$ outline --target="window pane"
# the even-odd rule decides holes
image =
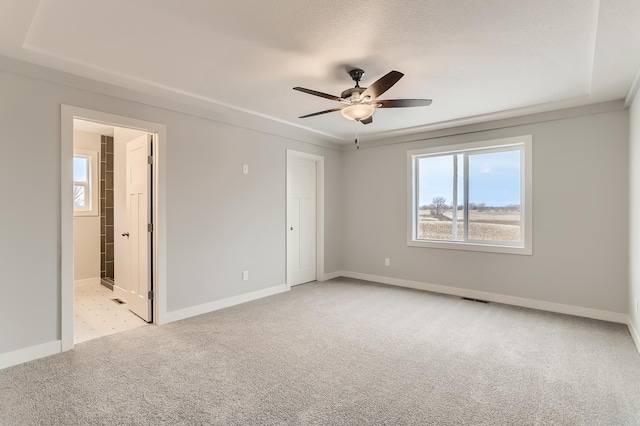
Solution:
[[[82,156],[74,156],[73,161],[73,180],[77,182],[88,182],[88,178],[89,158]]]
[[[85,187],[80,185],[74,185],[73,191],[73,195],[74,207],[81,210],[87,208],[86,196],[85,191]]]
[[[472,154],[468,157],[469,167],[469,240],[500,241],[520,241],[521,197],[521,150],[512,151]]]
[[[532,138],[530,134],[507,138],[411,150],[407,152],[408,166],[407,170],[411,185],[407,185],[407,199],[410,216],[415,220],[407,222],[407,246],[531,255],[531,217],[531,161],[530,154]]]
[[[417,238],[435,240],[463,240],[463,216],[460,207],[464,205],[462,154],[440,156],[424,157],[418,159],[418,211]]]

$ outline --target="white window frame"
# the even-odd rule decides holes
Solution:
[[[80,156],[89,158],[88,185],[84,184],[84,182],[73,182],[74,186],[79,185],[85,186],[85,194],[88,194],[89,207],[85,209],[77,209],[74,204],[74,216],[97,216],[99,213],[99,165],[99,152],[94,150],[90,150],[74,149],[74,156]]]
[[[527,255],[532,255],[532,232],[533,226],[532,203],[533,194],[532,169],[532,135],[527,135],[513,137],[419,149],[407,151],[407,246],[500,253]],[[417,161],[420,157],[427,156],[481,152],[495,151],[493,152],[505,151],[509,149],[521,149],[523,153],[521,164],[521,242],[493,242],[472,240],[468,241],[455,241],[423,240],[417,238],[418,203],[417,182]],[[465,196],[465,211],[467,211],[468,201],[468,196]],[[468,181],[464,181],[464,189],[468,188]],[[467,232],[467,219],[465,219],[465,236]],[[465,180],[469,178],[465,171]],[[468,214],[464,216],[468,218]]]

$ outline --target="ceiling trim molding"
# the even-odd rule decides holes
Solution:
[[[206,98],[177,91],[163,90],[159,87],[149,86],[171,97],[142,92],[130,87],[99,81],[43,66],[0,55],[0,69],[20,75],[70,87],[193,116],[233,126],[339,151],[347,151],[353,149],[349,139],[341,138],[250,111],[211,101]],[[602,112],[603,105],[615,105],[614,109],[623,109],[629,105],[640,88],[640,68],[627,95],[624,100],[590,104],[586,104],[588,97],[577,98],[529,107],[514,109],[409,128],[388,131],[360,138],[361,148],[387,145],[459,134],[500,128]],[[499,124],[510,120],[513,124],[505,125]],[[584,102],[585,105],[575,106],[576,102]]]
[[[640,67],[637,71],[631,84],[628,92],[625,98],[625,107],[629,107],[633,101],[637,94],[639,89],[640,89]]]
[[[477,133],[544,122],[553,121],[577,117],[625,110],[626,107],[623,99],[618,100],[586,105],[532,114],[475,123],[459,126],[436,129],[430,131],[395,137],[368,141],[360,141],[360,149],[374,148],[384,146],[428,140],[473,133]],[[356,150],[350,145],[344,146],[343,150],[346,151]]]
[[[25,43],[22,47],[29,51],[48,57],[60,62],[96,72],[104,76],[109,76],[110,78],[103,81],[138,92],[141,90],[130,86],[136,84],[148,89],[150,93],[154,92],[162,98],[183,97],[187,103],[195,101],[209,105],[216,109],[222,108],[266,119],[271,121],[306,130],[312,132],[329,139],[341,140],[341,138],[335,135],[306,127],[295,123],[249,109],[241,107],[198,94],[155,82],[147,79],[141,78],[125,73],[119,72],[69,57],[51,52],[33,45]],[[79,76],[83,78],[94,80],[90,77]]]
[[[0,70],[85,91],[138,103],[153,107],[194,116],[224,124],[281,137],[295,141],[337,150],[341,150],[339,142],[343,139],[328,134],[324,134],[307,128],[270,117],[213,102],[205,98],[176,91],[164,90],[160,87],[148,86],[158,93],[152,94],[143,92],[127,86],[104,82],[24,61],[0,55]]]
[[[497,112],[440,122],[409,128],[392,130],[365,137],[361,137],[361,142],[372,142],[380,140],[384,141],[405,139],[418,135],[440,130],[452,128],[458,128],[475,124],[479,124],[489,122],[496,122],[507,119],[522,117],[527,117],[542,116],[542,114],[553,114],[559,111],[571,111],[577,108],[587,108],[594,105],[599,105],[606,104],[610,102],[618,102],[615,100],[606,100],[602,102],[593,104],[588,103],[588,96],[579,98],[571,99],[528,107],[511,109]]]

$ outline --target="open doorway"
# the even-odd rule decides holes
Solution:
[[[146,325],[153,320],[149,297],[151,261],[149,257],[149,247],[152,242],[152,233],[147,233],[146,224],[150,223],[151,171],[147,159],[151,147],[144,146],[151,137],[148,132],[106,125],[90,121],[74,119],[73,136],[74,273],[74,343],[80,343],[92,339]],[[139,149],[144,149],[143,158],[136,154]],[[142,237],[139,223],[145,223]],[[130,220],[132,210],[136,216],[134,221]],[[133,189],[135,197],[129,197]],[[131,156],[131,146],[135,147]]]
[[[75,343],[154,323],[160,323],[165,304],[157,302],[165,293],[158,278],[159,228],[157,224],[160,211],[157,194],[159,190],[157,162],[158,141],[165,132],[165,126],[62,105],[62,198],[61,333],[63,350],[71,349]]]

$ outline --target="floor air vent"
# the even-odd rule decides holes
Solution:
[[[489,302],[489,301],[478,299],[470,298],[466,297],[462,297],[461,299],[471,301],[482,303],[488,304]]]
[[[120,304],[124,304],[127,302],[125,302],[120,299],[116,298],[117,299],[111,299],[113,302],[120,305]]]

